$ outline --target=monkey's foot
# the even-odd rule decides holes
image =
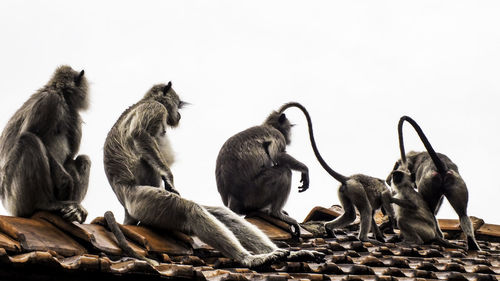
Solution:
[[[283,260],[289,255],[289,251],[284,249],[276,249],[276,250],[270,253],[265,254],[251,255],[247,256],[241,263],[245,266],[251,268],[271,264],[277,261]]]
[[[481,249],[479,245],[477,243],[475,239],[469,236],[467,238],[467,242],[468,250],[471,251],[481,251]]]
[[[70,222],[76,221],[80,223],[84,222],[86,218],[88,213],[80,204],[75,203],[71,203],[62,208],[60,212],[63,218]]]
[[[327,235],[327,237],[336,238],[337,238],[335,234],[334,230],[327,226],[326,222],[324,226],[325,230],[325,231]]]
[[[290,230],[292,237],[296,238],[300,238],[301,233],[299,224],[297,223],[290,225]]]
[[[385,241],[384,239],[384,242],[382,242],[374,239],[366,238],[363,239],[361,238],[358,239],[363,242],[368,242],[374,245],[382,245]]]
[[[287,260],[292,261],[313,261],[320,262],[324,261],[325,254],[324,253],[312,250],[300,250],[298,251],[293,251],[287,256]]]

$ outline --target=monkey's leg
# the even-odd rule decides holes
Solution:
[[[415,229],[419,227],[420,227],[418,223],[413,221],[411,222],[407,219],[405,218],[401,218],[403,219],[398,220],[398,226],[400,230],[400,238],[401,238],[403,242],[401,243],[408,245],[410,245],[415,244],[420,245],[424,244],[424,242],[418,234],[418,229]]]
[[[375,211],[376,210],[373,210],[371,216],[371,220],[372,232],[377,240],[381,242],[385,242],[384,236],[380,230],[374,219]]]
[[[256,254],[262,254],[274,252],[274,251],[286,253],[288,255],[287,259],[292,260],[298,258],[302,259],[307,258],[317,261],[321,261],[325,255],[320,252],[308,250],[290,251],[286,249],[280,249],[261,231],[256,227],[238,215],[232,212],[228,209],[224,207],[204,207],[228,228],[238,239],[245,248]]]
[[[86,155],[80,155],[74,160],[71,159],[66,162],[64,166],[68,172],[72,177],[74,181],[74,188],[72,194],[69,195],[69,200],[78,202],[82,202],[87,192],[88,188],[89,178],[91,163],[90,158]]]
[[[42,141],[34,134],[27,132],[20,136],[18,142],[14,145],[13,150],[6,166],[13,167],[12,172],[12,184],[9,189],[13,191],[8,193],[10,196],[6,207],[10,213],[16,216],[31,216],[36,210],[57,211],[61,211],[65,208],[74,206],[76,202],[64,201],[59,201],[56,197],[56,193],[52,179],[48,153]],[[68,217],[67,220],[77,220],[73,217]]]
[[[392,196],[390,190],[385,190],[381,195],[382,207],[383,211],[385,211],[389,219],[389,226],[386,227],[387,230],[386,233],[394,233],[394,229],[397,228],[394,209],[391,204],[391,200]]]
[[[221,222],[212,215],[203,207],[189,200],[187,200],[173,193],[160,189],[148,186],[115,186],[119,196],[121,196],[126,208],[131,216],[145,224],[157,227],[183,231],[195,234],[203,241],[220,251],[225,255],[236,260],[246,266],[253,267],[274,262],[282,258],[286,257],[287,253],[282,251],[277,250],[270,253],[253,255],[248,252],[241,244],[233,233]]]
[[[254,202],[260,201],[258,206],[252,206],[261,209],[266,209],[268,214],[293,226],[293,229],[291,234],[296,237],[300,237],[300,227],[295,219],[283,212],[283,208],[286,203],[290,192],[292,175],[290,169],[284,166],[273,166],[275,167],[270,167],[262,171],[259,175],[259,177],[254,180],[255,191],[253,194]]]
[[[47,155],[50,168],[52,181],[54,185],[55,195],[57,200],[65,201],[69,199],[74,190],[74,180],[71,174],[67,171],[65,167],[51,156],[50,152],[47,152]]]
[[[204,208],[219,220],[234,234],[245,248],[257,254],[269,253],[278,249],[278,248],[265,234],[250,223],[235,213],[224,207],[216,207],[204,206]]]
[[[469,250],[481,250],[475,239],[474,232],[471,221],[467,214],[468,195],[468,191],[465,183],[461,177],[455,172],[450,170],[447,175],[443,189],[446,197],[458,215],[460,221],[460,225],[467,238],[468,246]],[[449,176],[452,179],[448,179]]]
[[[352,202],[348,196],[346,195],[346,191],[347,187],[345,185],[341,185],[338,191],[338,196],[341,204],[344,210],[344,214],[332,221],[325,223],[326,231],[334,236],[333,229],[341,228],[346,226],[354,221],[356,217],[356,213]]]
[[[151,167],[153,167],[161,176],[165,183],[165,189],[170,190],[175,188],[173,184],[173,175],[165,160],[160,152],[160,149],[156,140],[149,134],[142,131],[138,131],[133,133],[133,137],[135,146],[141,155]]]
[[[379,244],[378,240],[374,240],[367,237],[370,230],[373,226],[371,225],[373,220],[373,211],[371,205],[364,189],[362,185],[358,183],[351,183],[349,180],[347,184],[348,188],[345,190],[346,195],[358,210],[360,214],[360,227],[359,234],[358,238],[362,241],[366,241],[375,244]],[[377,234],[375,231],[374,236],[378,239]],[[378,233],[380,231],[377,226]]]

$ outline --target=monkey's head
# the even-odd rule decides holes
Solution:
[[[390,185],[398,191],[405,187],[410,188],[414,188],[415,184],[413,180],[412,181],[412,176],[410,172],[408,170],[404,169],[399,169],[392,171],[391,175],[392,179],[392,185]]]
[[[180,100],[179,96],[175,92],[172,87],[172,83],[170,82],[167,84],[158,84],[154,86],[145,94],[144,99],[152,99],[162,104],[166,108],[168,112],[167,123],[170,126],[175,127],[178,125],[181,118],[179,111],[186,103]]]
[[[88,109],[88,84],[87,80],[84,75],[84,70],[78,71],[73,70],[70,66],[64,65],[57,68],[54,73],[51,79],[48,83],[47,86],[56,90],[57,92],[62,94],[68,105],[75,109]]]
[[[282,133],[285,139],[287,145],[290,144],[291,138],[290,140],[290,135],[291,127],[293,126],[286,117],[285,113],[280,113],[276,111],[273,111],[267,118],[264,123],[266,125],[272,126],[273,127]]]
[[[402,161],[400,158],[395,164],[391,172],[387,178],[386,181],[388,185],[391,185],[392,177],[392,173],[397,170],[401,170],[403,169],[409,172],[411,176],[411,180],[415,183],[416,177],[415,173],[411,172],[413,169],[415,158],[418,154],[418,153],[414,151],[411,151],[406,154],[406,163],[405,168],[403,168]]]

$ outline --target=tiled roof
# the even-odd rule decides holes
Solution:
[[[4,216],[0,216],[0,280],[48,280],[52,279],[89,280],[163,280],[167,279],[186,280],[383,280],[419,280],[423,279],[444,280],[497,280],[500,276],[500,226],[485,224],[480,220],[473,220],[479,245],[484,250],[470,253],[457,249],[449,249],[434,245],[407,247],[392,243],[377,245],[357,240],[356,225],[336,232],[337,238],[323,238],[321,223],[315,223],[314,220],[328,220],[340,214],[342,210],[335,207],[328,209],[318,207],[313,209],[306,219],[300,240],[293,240],[288,231],[289,225],[264,215],[257,215],[246,219],[261,229],[281,247],[289,247],[293,250],[304,249],[316,250],[326,254],[325,261],[304,260],[284,261],[256,269],[248,269],[231,260],[198,239],[184,234],[139,226],[121,226],[130,244],[138,252],[157,260],[162,264],[154,267],[143,261],[124,257],[113,236],[104,226],[102,217],[89,224],[68,223],[59,217],[47,212],[36,213],[31,219]],[[465,243],[460,238],[460,229],[457,220],[440,220],[441,228],[454,243]],[[377,218],[379,223],[384,220],[380,214]]]

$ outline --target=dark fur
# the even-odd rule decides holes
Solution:
[[[303,185],[299,188],[299,192],[305,191],[309,186],[309,179],[307,166],[295,159],[286,152],[286,147],[290,142],[290,133],[291,125],[284,113],[272,112],[262,125],[252,127],[233,136],[224,143],[218,154],[215,173],[218,190],[225,205],[238,214],[247,214],[258,211],[267,213],[294,226],[293,234],[300,237],[300,229],[297,221],[284,212],[283,208],[288,198],[291,189],[292,169],[302,172],[301,181]]]
[[[88,85],[83,71],[78,72],[67,66],[58,67],[48,83],[29,98],[16,112],[9,121],[0,138],[0,166],[2,203],[8,212],[15,216],[28,217],[38,210],[57,211],[67,220],[82,222],[86,220],[87,212],[80,204],[87,192],[91,160],[85,155],[77,155],[81,139],[81,119],[78,111],[88,108]]]
[[[311,144],[316,157],[322,166],[330,175],[341,183],[338,192],[339,199],[345,211],[343,215],[332,221],[325,223],[325,226],[328,232],[333,235],[333,229],[346,226],[354,221],[356,217],[355,207],[361,214],[361,223],[359,235],[359,240],[366,241],[377,242],[368,238],[368,233],[371,227],[373,233],[378,241],[384,241],[383,235],[373,219],[373,215],[377,209],[383,208],[388,215],[391,222],[391,227],[395,225],[393,210],[390,204],[390,194],[383,180],[360,174],[356,174],[349,177],[346,177],[333,170],[324,160],[320,154],[314,138],[312,123],[310,116],[305,107],[298,103],[292,102],[282,106],[280,113],[290,107],[297,107],[303,112],[307,119],[309,135]]]
[[[425,202],[434,215],[438,212],[442,202],[443,196],[447,198],[459,217],[461,227],[467,237],[468,245],[469,249],[476,250],[480,249],[475,239],[471,221],[467,215],[468,191],[465,183],[459,173],[457,166],[444,154],[436,153],[427,139],[421,129],[415,121],[409,117],[404,116],[399,120],[398,129],[401,157],[396,163],[393,170],[397,170],[401,166],[406,166],[415,181],[418,191],[422,196]],[[414,127],[428,152],[411,152],[405,154],[402,128],[404,121],[408,122]],[[437,232],[443,236],[435,217],[434,217]],[[388,180],[390,183],[390,175]]]
[[[177,126],[180,118],[178,110],[182,103],[170,84],[166,85],[157,85],[148,92],[143,99],[129,108],[122,114],[109,133],[104,146],[104,164],[107,177],[114,191],[125,210],[125,224],[134,224],[138,222],[160,228],[177,230],[196,235],[201,239],[226,255],[249,267],[270,263],[287,256],[289,251],[279,249],[257,228],[224,207],[205,207],[181,197],[173,186],[173,177],[169,167],[173,161],[173,153],[168,144],[165,132],[167,128]],[[166,189],[159,188],[164,180]]]

